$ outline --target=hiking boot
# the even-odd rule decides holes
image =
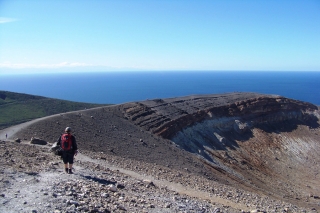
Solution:
[[[68,173],[71,174],[73,174],[72,169],[68,169]]]
[[[69,172],[68,168],[65,168],[65,172],[68,173],[69,173]]]

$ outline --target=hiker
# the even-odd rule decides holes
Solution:
[[[7,140],[7,133],[5,135]]]
[[[62,157],[64,164],[65,172],[69,174],[73,174],[72,169],[74,158],[74,156],[78,153],[76,141],[75,137],[72,135],[71,134],[71,128],[66,126],[65,133],[60,136],[57,142],[57,144],[58,146],[59,144],[62,149]]]

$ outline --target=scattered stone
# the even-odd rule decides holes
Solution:
[[[213,212],[214,213],[220,213],[220,211],[221,213],[220,208],[215,208]]]
[[[30,144],[45,145],[48,143],[46,141],[39,138],[35,138],[33,137],[30,142]]]
[[[109,194],[107,193],[103,193],[102,192],[101,197],[106,197],[104,198],[109,197]]]
[[[126,211],[126,208],[124,206],[120,205],[119,204],[118,209]]]
[[[250,128],[248,124],[246,123],[242,123],[241,121],[237,120],[235,120],[234,125],[233,127],[235,131],[241,134],[242,134],[248,131],[249,129],[250,131]]]
[[[78,206],[80,204],[76,201],[72,200],[70,200],[70,204],[73,205]]]
[[[218,134],[219,133],[214,132],[214,134],[217,139],[220,143],[225,144],[226,140],[226,139]]]
[[[118,191],[116,186],[112,184],[108,185],[108,187],[109,191],[116,192]]]
[[[152,181],[148,179],[144,179],[143,182],[144,183],[149,185],[153,185],[153,182]]]
[[[51,152],[55,154],[56,155],[61,156],[62,155],[62,151],[61,147],[57,145],[57,142],[53,143],[53,144],[49,150],[49,152]]]
[[[14,141],[18,143],[22,142],[21,141],[21,139],[19,138],[15,138]]]
[[[124,189],[126,187],[122,184],[118,183],[117,186],[118,189]]]

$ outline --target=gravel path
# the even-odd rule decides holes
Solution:
[[[162,179],[151,175],[134,171],[117,165],[122,165],[116,158],[101,159],[94,153],[79,154],[75,160],[75,173],[71,175],[64,173],[62,160],[48,151],[50,146],[31,145],[26,142],[18,143],[10,141],[1,141],[0,146],[0,171],[1,175],[0,186],[0,212],[260,212],[303,212],[303,209],[288,203],[281,202],[257,195],[214,183],[209,183],[215,190],[211,192],[198,186],[203,181],[200,177],[190,176],[190,184]],[[127,163],[128,167],[138,165],[133,162]],[[178,177],[181,173],[177,172],[174,174]],[[169,175],[176,171],[168,171]],[[154,169],[160,170],[155,165]],[[150,166],[146,164],[141,166]],[[305,211],[309,213],[310,209]]]
[[[7,141],[1,141],[2,154],[1,183],[0,201],[2,204],[0,207],[0,212],[62,212],[66,211],[71,212],[121,212],[125,211],[136,212],[218,212],[223,210],[223,212],[240,212],[235,209],[241,206],[230,201],[219,198],[212,197],[208,193],[195,190],[181,185],[182,184],[157,179],[151,176],[142,175],[133,171],[128,170],[113,166],[107,162],[91,158],[80,153],[76,158],[75,169],[75,174],[71,175],[63,172],[63,165],[60,159],[47,151],[49,147],[43,147],[35,145],[23,144]]]

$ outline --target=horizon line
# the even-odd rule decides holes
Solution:
[[[89,73],[125,73],[132,72],[130,73],[139,72],[149,72],[147,73],[158,72],[320,72],[320,70],[240,70],[242,69],[236,70],[213,70],[215,69],[209,70],[196,70],[198,69],[186,70],[173,69],[171,70],[167,69],[161,70],[142,70],[144,69],[138,70],[97,70],[93,71],[85,70],[77,70],[73,71],[67,70],[61,70],[57,72],[57,70],[56,69],[43,71],[26,72],[26,70],[23,71],[19,69],[21,71],[19,72],[6,71],[2,72],[0,68],[0,75],[18,75],[25,74],[23,75],[40,74],[57,74],[84,73],[82,74]]]

